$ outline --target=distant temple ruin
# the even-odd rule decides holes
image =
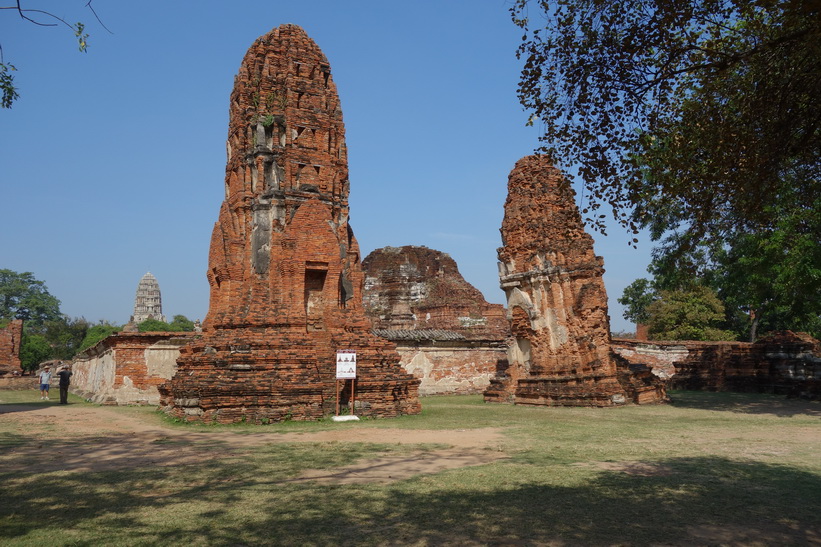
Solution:
[[[326,56],[298,25],[283,25],[255,41],[243,60],[231,95],[224,199],[212,234],[207,275],[211,289],[209,312],[203,324],[203,337],[182,349],[175,376],[160,387],[161,403],[170,414],[189,420],[232,422],[243,420],[257,423],[290,419],[316,419],[333,412],[336,402],[335,355],[338,349],[356,351],[357,368],[355,406],[348,391],[342,392],[339,402],[357,414],[388,417],[419,412],[418,381],[402,369],[393,343],[373,335],[362,305],[363,276],[358,245],[348,221],[349,187],[344,125],[338,96]]]
[[[156,278],[148,271],[141,279],[138,284],[135,298],[134,311],[130,322],[138,324],[148,319],[153,319],[164,322],[167,321],[162,310],[162,299],[159,284]]]
[[[663,401],[666,397],[663,383],[646,367],[637,366],[618,370],[611,346],[607,300],[603,279],[603,259],[594,254],[592,237],[584,231],[572,189],[545,156],[534,155],[519,160],[509,176],[505,214],[501,230],[503,245],[498,251],[501,287],[505,292],[514,340],[508,351],[508,368],[493,381],[484,396],[489,401],[556,406],[610,406],[633,402],[642,403]]]
[[[419,395],[451,393],[467,394],[482,393],[496,374],[501,362],[506,359],[505,343],[511,332],[502,304],[488,304],[481,292],[463,278],[454,260],[446,253],[420,246],[377,248],[362,261],[365,277],[364,307],[373,324],[375,333],[396,343],[403,368],[421,380]]]
[[[456,333],[468,339],[495,339],[502,340],[509,336],[509,327],[505,314],[504,305],[487,303],[481,292],[466,281],[459,272],[456,262],[446,253],[420,246],[377,248],[362,261],[365,274],[365,310],[377,330],[444,330]]]

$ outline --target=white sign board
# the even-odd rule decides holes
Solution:
[[[336,379],[356,379],[356,353],[352,350],[339,350],[336,355]]]

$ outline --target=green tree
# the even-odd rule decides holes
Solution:
[[[52,353],[52,349],[45,337],[39,334],[33,334],[29,333],[24,330],[21,340],[20,359],[22,368],[29,371],[35,370],[40,363],[51,358]]]
[[[190,332],[195,330],[195,325],[193,321],[189,320],[186,316],[182,315],[175,315],[173,318],[171,323],[169,323],[169,328],[171,331]]]
[[[816,337],[821,336],[821,214],[821,195],[812,200],[794,190],[775,195],[766,207],[774,220],[771,225],[754,229],[740,229],[727,232],[722,240],[706,238],[695,242],[682,233],[669,234],[655,250],[650,269],[655,287],[670,290],[688,287],[695,282],[713,288],[726,305],[727,327],[753,342],[759,333],[776,330],[794,330],[808,332]]]
[[[139,332],[173,332],[194,331],[194,322],[190,321],[185,315],[175,315],[173,318],[171,323],[168,323],[151,318],[145,320],[137,325]]]
[[[622,295],[617,301],[626,307],[623,313],[624,318],[638,324],[647,324],[649,320],[648,308],[658,297],[651,281],[640,277],[625,288]]]
[[[45,283],[34,278],[31,272],[18,273],[8,269],[0,269],[0,319],[23,319],[28,328],[40,328],[48,321],[58,321],[62,318],[59,309],[60,301],[49,293]]]
[[[724,306],[714,291],[705,286],[694,286],[690,290],[660,291],[658,299],[647,307],[649,338],[655,340],[703,340],[708,341],[735,340],[734,333],[719,328],[725,318]]]
[[[717,274],[715,285],[726,304],[744,312],[751,319],[745,327],[751,341],[755,340],[759,331],[786,330],[806,331],[817,337],[821,336],[821,213],[821,196],[813,206],[805,208],[781,207],[779,203],[770,205],[780,216],[772,228],[755,232],[734,234],[726,251],[717,257]]]
[[[151,318],[145,320],[138,324],[138,332],[168,332],[172,330],[169,324],[165,322]]]
[[[120,331],[122,327],[110,323],[106,321],[100,321],[99,324],[89,327],[83,340],[78,348],[78,352],[83,351],[88,348],[91,347],[107,337]]]
[[[90,325],[84,318],[76,318],[72,319],[63,316],[58,320],[46,322],[42,329],[42,335],[49,344],[52,349],[50,358],[69,360],[77,353]]]
[[[74,35],[80,52],[87,53],[89,34],[85,32],[85,24],[81,22],[69,23],[63,18],[51,12],[39,9],[24,7],[24,0],[17,0],[14,6],[0,6],[0,10],[6,10],[17,15],[20,21],[42,27],[64,27],[70,30]],[[13,72],[17,71],[16,66],[4,60],[3,48],[0,44],[0,91],[2,95],[0,99],[0,108],[11,108],[12,104],[20,97],[15,85]],[[102,27],[107,29],[100,19],[92,6],[92,0],[84,0],[84,7],[88,9]]]
[[[817,196],[821,190],[821,100],[821,20],[818,0],[638,0],[628,4],[604,0],[517,0],[511,10],[514,22],[525,31],[518,56],[525,59],[519,87],[519,99],[543,129],[541,150],[569,172],[576,168],[585,190],[583,211],[586,221],[603,232],[602,203],[611,205],[618,220],[634,230],[643,224],[661,232],[676,230],[689,236],[677,240],[683,243],[698,241],[705,233],[718,240],[729,230],[774,224],[773,212],[764,207],[777,194],[796,187],[802,196]]]

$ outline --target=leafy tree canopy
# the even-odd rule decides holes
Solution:
[[[753,341],[759,331],[788,330],[808,332],[817,337],[821,335],[821,213],[821,196],[807,207],[795,205],[806,199],[795,191],[784,193],[767,206],[775,220],[771,226],[762,229],[729,233],[723,243],[708,239],[686,242],[687,252],[681,252],[682,244],[673,240],[684,235],[672,234],[655,250],[650,269],[656,286],[667,289],[685,287],[697,282],[714,288],[727,307],[728,318],[736,331]]]
[[[175,315],[173,318],[171,323],[169,324],[170,330],[175,331],[191,332],[195,330],[195,325],[193,321],[189,320],[186,316],[182,315]]]
[[[145,320],[138,324],[138,332],[166,332],[171,330],[169,324],[163,321],[158,320],[156,319],[150,318]]]
[[[686,254],[675,254],[676,244],[659,246],[654,252],[654,258],[648,270],[654,275],[652,281],[641,279],[628,286],[619,301],[626,306],[625,317],[636,322],[647,322],[640,314],[649,310],[648,302],[657,298],[658,291],[692,290],[694,286],[706,286],[715,290],[726,308],[725,327],[737,333],[739,337],[755,342],[760,332],[787,330],[807,332],[816,337],[821,337],[821,210],[821,198],[810,207],[781,206],[787,198],[783,196],[768,206],[777,218],[772,227],[755,231],[731,233],[722,243],[707,239],[689,244]]]
[[[89,327],[78,349],[78,352],[86,349],[96,344],[100,341],[115,333],[120,331],[123,327],[115,325],[102,320],[99,324]]]
[[[20,355],[21,367],[25,370],[35,370],[41,362],[51,359],[52,349],[45,337],[39,334],[31,334],[24,331],[21,341]]]
[[[35,279],[32,273],[28,272],[20,273],[7,269],[0,269],[0,319],[21,319],[27,322],[28,327],[42,327],[47,321],[58,321],[62,319],[59,308],[60,301],[50,294],[44,282]]]
[[[656,239],[665,231],[677,229],[691,237],[678,240],[685,244],[709,234],[717,238],[745,228],[771,226],[777,221],[768,205],[774,197],[797,188],[805,200],[795,206],[806,208],[821,191],[819,176],[821,145],[821,3],[814,0],[639,0],[629,3],[595,0],[517,0],[511,10],[514,21],[525,31],[518,55],[525,60],[519,87],[520,102],[533,112],[531,120],[543,126],[542,149],[566,170],[576,168],[585,190],[583,212],[587,222],[604,232],[602,204],[610,204],[618,221],[634,230],[644,225],[653,229]]]
[[[151,318],[139,323],[138,328],[139,332],[174,332],[193,331],[195,326],[193,322],[183,315],[175,315],[173,318],[171,323],[168,323]]]
[[[703,340],[708,341],[735,340],[734,333],[719,328],[725,318],[724,306],[714,291],[704,286],[695,286],[691,290],[661,291],[658,299],[648,306],[648,332],[651,339],[658,340]]]
[[[649,316],[647,309],[658,297],[651,281],[641,278],[636,280],[625,288],[623,294],[617,301],[626,307],[623,313],[624,318],[638,324],[648,324]]]
[[[79,350],[81,343],[85,337],[90,325],[84,318],[77,318],[71,319],[62,315],[59,320],[46,322],[41,330],[42,335],[46,340],[51,348],[50,359],[62,359],[67,360],[72,359]]]

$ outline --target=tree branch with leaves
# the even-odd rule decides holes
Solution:
[[[510,11],[514,22],[525,31],[518,55],[524,62],[518,91],[521,104],[532,112],[530,122],[542,126],[541,149],[568,173],[576,171],[584,189],[582,209],[586,222],[602,233],[605,227],[601,206],[610,205],[614,217],[631,232],[648,226],[656,239],[673,229],[690,235],[680,242],[697,241],[702,237],[720,238],[740,229],[761,229],[777,221],[763,205],[794,184],[809,196],[821,193],[821,102],[821,1],[812,0],[638,0],[627,5],[611,0],[517,0]],[[786,176],[801,171],[802,178]]]
[[[22,0],[17,0],[13,6],[0,6],[0,11],[15,12],[22,21],[41,27],[65,27],[72,31],[76,40],[80,52],[87,52],[89,35],[85,30],[85,24],[81,22],[71,23],[49,11],[24,7]],[[5,61],[2,44],[0,44],[0,90],[3,94],[0,98],[0,107],[9,109],[20,96],[15,85],[13,73],[17,71],[16,65]],[[84,5],[104,29],[111,32],[103,23],[92,6],[92,0],[87,0]]]

